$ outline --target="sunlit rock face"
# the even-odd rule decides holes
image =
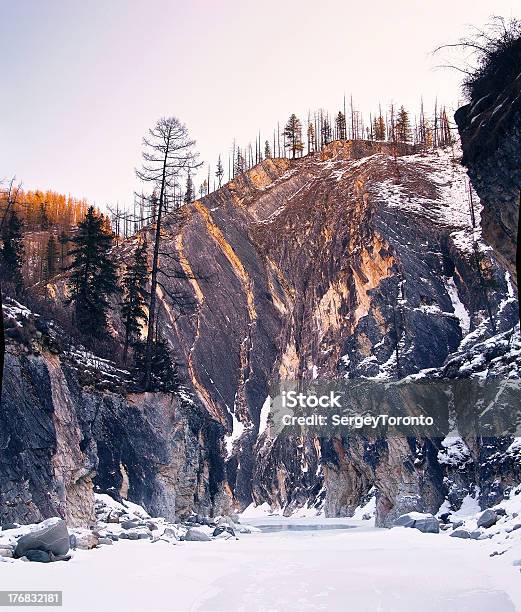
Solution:
[[[367,378],[390,380],[421,372],[420,377],[519,376],[520,338],[516,331],[517,295],[511,276],[481,239],[479,198],[473,193],[475,228],[472,223],[469,184],[457,147],[423,153],[381,142],[332,142],[323,151],[295,160],[269,158],[209,195],[167,216],[162,232],[158,319],[179,365],[185,388],[182,394],[132,393],[122,372],[85,354],[50,346],[45,332],[34,340],[10,340],[0,424],[0,519],[33,522],[59,513],[77,526],[93,523],[93,491],[109,492],[143,505],[152,514],[182,518],[194,513],[221,514],[265,502],[289,514],[308,505],[330,516],[349,516],[374,492],[377,524],[389,526],[398,515],[411,511],[436,512],[447,497],[456,508],[466,496],[480,490],[482,506],[497,502],[516,478],[517,457],[508,455],[509,441],[464,440],[456,453],[450,443],[439,439],[276,437],[267,419],[270,385],[276,380]],[[53,300],[64,299],[65,274],[46,288]],[[119,264],[132,254],[135,238],[113,249]],[[122,332],[116,303],[109,323],[116,336]]]
[[[479,197],[472,193],[476,223],[473,229],[468,181],[457,147],[416,154],[405,146],[397,151],[385,143],[333,142],[320,153],[295,160],[266,160],[219,190],[184,208],[179,219],[170,218],[165,231],[164,251],[175,255],[189,280],[164,279],[167,291],[185,294],[194,306],[181,314],[165,292],[161,297],[161,313],[169,339],[186,367],[185,376],[210,414],[226,428],[227,478],[238,508],[265,501],[289,513],[306,504],[322,505],[329,515],[350,515],[372,488],[376,487],[379,522],[386,525],[400,510],[436,511],[445,497],[444,469],[436,460],[441,441],[273,439],[261,415],[271,382],[278,379],[360,377],[399,378],[428,369],[440,370],[457,354],[464,364],[466,354],[476,343],[514,327],[517,296],[509,275],[481,240]]]

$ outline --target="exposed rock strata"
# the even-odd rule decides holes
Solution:
[[[166,288],[189,296],[194,307],[179,312],[166,293],[159,295],[159,316],[196,403],[185,405],[180,399],[158,394],[134,395],[94,389],[78,382],[78,369],[45,351],[33,355],[10,353],[6,389],[9,410],[3,410],[1,492],[5,518],[32,521],[62,511],[75,523],[89,523],[89,509],[78,502],[95,487],[140,503],[151,513],[168,517],[193,511],[208,513],[225,507],[232,494],[237,508],[264,501],[289,513],[304,505],[323,506],[327,515],[349,515],[375,489],[378,524],[387,525],[408,511],[435,512],[449,494],[457,504],[479,484],[484,506],[495,496],[500,499],[514,479],[512,467],[484,455],[493,451],[487,442],[467,441],[471,460],[461,469],[441,462],[442,440],[408,439],[273,439],[260,415],[272,382],[278,378],[351,377],[399,378],[422,371],[460,377],[480,370],[485,376],[519,363],[511,331],[516,321],[517,297],[509,276],[480,240],[479,228],[472,228],[467,181],[455,151],[445,150],[418,156],[385,143],[333,142],[320,153],[297,160],[267,160],[210,195],[187,206],[166,221],[161,251],[174,255],[188,279],[165,279]],[[24,421],[29,435],[23,441],[19,425]],[[74,500],[74,510],[64,510],[63,500]],[[122,259],[131,250],[131,241],[121,248]],[[509,441],[498,441],[499,458]],[[224,465],[223,433],[229,454]],[[493,351],[482,344],[495,337]],[[478,349],[486,356],[475,360]]]
[[[211,514],[215,506],[228,510],[229,500],[223,489],[224,467],[221,456],[222,428],[191,403],[169,394],[134,394],[122,395],[79,386],[76,372],[66,360],[35,344],[31,352],[10,343],[7,353],[0,425],[0,522],[18,521],[24,523],[36,522],[51,516],[62,516],[70,526],[88,526],[94,523],[94,490],[110,493],[115,498],[123,496],[143,505],[152,513],[178,519],[196,512]]]

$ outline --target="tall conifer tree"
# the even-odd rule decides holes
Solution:
[[[103,215],[96,214],[92,205],[88,210],[84,220],[79,223],[77,233],[70,241],[75,245],[70,254],[73,259],[69,282],[70,294],[70,301],[74,304],[77,324],[81,332],[92,337],[101,337],[107,326],[107,315],[109,308],[109,298],[118,291],[116,271],[116,267],[110,257],[109,252],[112,246],[113,238],[112,232],[107,229]]]
[[[303,151],[304,145],[302,141],[302,126],[300,121],[297,116],[293,113],[288,120],[283,133],[285,137],[285,145],[291,153],[293,159],[294,158]]]
[[[404,107],[405,106],[401,106],[398,112],[395,129],[396,131],[396,139],[400,142],[410,142],[412,138],[411,124],[408,113]]]

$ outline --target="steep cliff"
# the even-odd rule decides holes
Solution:
[[[268,159],[208,196],[187,205],[166,219],[162,241],[163,288],[159,294],[159,316],[165,335],[178,360],[187,391],[181,396],[137,395],[125,390],[125,374],[98,363],[93,376],[85,376],[85,354],[70,351],[55,353],[41,341],[27,353],[26,343],[12,343],[8,360],[2,446],[5,450],[0,470],[3,517],[33,520],[60,510],[76,522],[89,522],[89,504],[74,503],[69,511],[66,500],[85,499],[95,486],[143,504],[149,512],[165,515],[220,512],[232,498],[237,508],[264,501],[288,513],[305,505],[322,507],[329,516],[349,515],[375,491],[378,524],[389,524],[396,515],[409,510],[436,511],[448,497],[456,508],[467,494],[480,495],[483,506],[501,497],[518,478],[516,457],[508,457],[509,441],[461,440],[463,463],[455,461],[450,440],[410,438],[363,439],[274,438],[267,423],[270,384],[278,379],[353,378],[399,379],[419,372],[422,376],[519,375],[519,332],[515,332],[517,297],[509,275],[481,240],[478,199],[474,193],[475,215],[471,213],[469,184],[456,149],[416,154],[408,147],[374,142],[335,141],[320,152],[297,160]],[[54,300],[63,295],[63,278],[48,287]],[[132,239],[117,250],[118,259],[123,262],[132,249]],[[115,308],[111,322],[116,335],[121,328]],[[22,429],[32,432],[28,442],[23,440]],[[171,296],[183,296],[183,309]]]
[[[170,341],[187,365],[187,377],[210,413],[226,427],[228,447],[227,478],[239,507],[266,501],[289,512],[305,504],[324,504],[328,515],[350,514],[374,486],[378,493],[378,513],[383,524],[404,509],[437,510],[447,494],[446,471],[438,461],[441,440],[363,440],[271,439],[261,416],[272,379],[359,377],[400,378],[420,371],[442,368],[458,351],[514,328],[517,304],[510,278],[480,239],[478,199],[474,193],[474,228],[469,185],[456,151],[446,150],[414,155],[404,147],[398,156],[389,144],[360,142],[334,142],[319,154],[296,160],[267,160],[214,193],[183,209],[182,222],[171,218],[162,249],[177,256],[184,271],[205,271],[201,280],[169,281],[168,290],[190,294],[196,305],[190,313],[177,313],[165,295],[160,302]],[[398,499],[410,500],[400,506]]]
[[[519,220],[519,209],[521,202],[521,36],[514,40],[489,41],[488,46],[493,50],[485,56],[482,68],[471,81],[469,103],[457,110],[455,117],[462,141],[464,165],[468,168],[469,176],[483,204],[483,233],[485,241],[493,246],[499,260],[509,270],[517,285],[516,266],[516,255]]]
[[[132,394],[106,390],[125,387],[125,372],[85,351],[61,348],[64,339],[61,331],[15,302],[9,301],[3,308],[9,338],[7,350],[0,422],[0,522],[36,522],[51,516],[61,516],[74,526],[94,525],[94,491],[110,493],[116,499],[123,497],[142,504],[156,515],[183,518],[194,512],[209,514],[215,506],[226,509],[227,500],[223,487],[224,472],[220,449],[222,434],[221,428],[196,406],[187,394]]]

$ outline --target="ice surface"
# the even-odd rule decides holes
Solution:
[[[22,589],[63,590],[64,612],[102,610],[149,611],[198,611],[273,610],[298,611],[317,610],[371,612],[382,610],[393,612],[464,612],[513,611],[521,607],[521,584],[518,568],[503,556],[489,558],[493,546],[490,541],[470,541],[451,538],[446,534],[424,534],[412,529],[381,530],[367,525],[367,521],[350,521],[354,529],[286,531],[245,535],[238,540],[218,540],[211,542],[179,542],[175,546],[163,541],[123,541],[91,551],[77,550],[69,563],[40,564],[19,562],[2,564],[0,568],[2,584],[8,585],[10,590]],[[347,519],[300,519],[300,524],[337,525]],[[296,520],[272,517],[273,524],[297,524]],[[259,518],[256,524],[264,524],[267,518]]]

